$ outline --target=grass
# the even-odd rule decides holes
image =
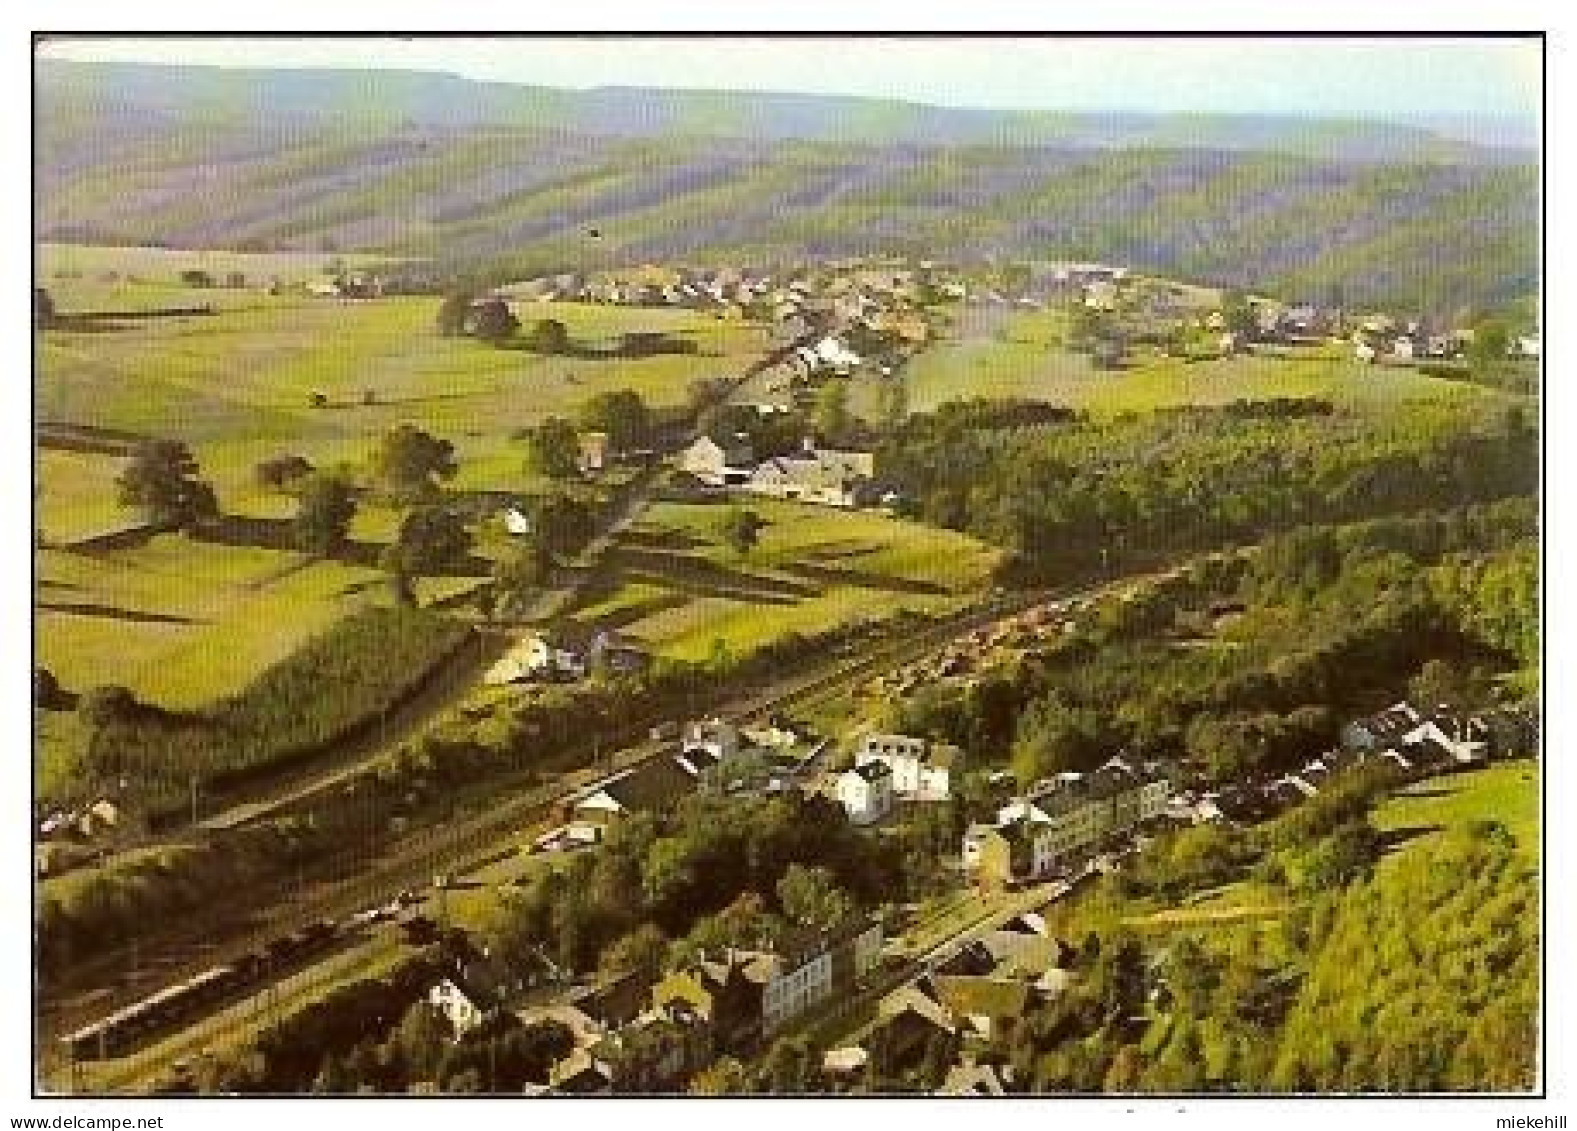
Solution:
[[[1531,863],[1537,864],[1540,853],[1540,810],[1539,769],[1536,761],[1521,759],[1497,763],[1476,771],[1433,778],[1410,785],[1377,808],[1372,821],[1381,831],[1404,836],[1397,849],[1381,866],[1390,866],[1402,852],[1427,852],[1442,830],[1459,827],[1473,821],[1492,820],[1503,824],[1514,838],[1519,850]]]
[[[187,266],[301,282],[318,276],[331,255],[272,255],[44,245],[38,250],[42,278],[65,311],[89,306],[127,309],[211,300],[223,310],[214,317],[147,320],[97,332],[49,331],[38,340],[37,418],[182,439],[189,444],[227,514],[278,519],[294,514],[294,501],[256,485],[253,468],[263,459],[289,451],[321,465],[364,465],[385,430],[408,420],[456,444],[460,469],[452,488],[526,491],[537,485],[523,470],[525,451],[514,434],[552,414],[575,416],[590,398],[605,389],[634,388],[654,407],[681,404],[695,379],[733,374],[760,355],[760,330],[694,313],[554,303],[523,307],[521,319],[558,318],[578,344],[597,347],[633,331],[667,331],[695,342],[699,353],[634,359],[548,358],[435,334],[436,298],[395,298],[361,303],[248,290],[182,288],[176,276]],[[267,666],[357,605],[386,598],[378,571],[337,563],[307,563],[296,553],[198,543],[172,535],[133,549],[85,555],[47,549],[38,553],[38,658],[72,691],[115,682],[162,706],[191,709],[239,689]],[[138,523],[142,515],[117,503],[114,481],[124,461],[107,456],[41,449],[36,462],[40,530],[52,541],[69,541]],[[369,502],[357,514],[351,537],[376,544],[393,539],[403,512]],[[50,718],[43,727],[43,779],[70,771],[72,728]],[[423,583],[423,596],[440,596],[472,581]],[[329,408],[310,407],[316,392],[326,395]]]
[[[378,571],[331,561],[313,561],[278,551],[193,542],[179,535],[164,535],[138,548],[87,555],[48,550],[37,553],[38,607],[35,628],[39,664],[50,668],[68,690],[82,691],[99,684],[122,683],[147,700],[172,708],[195,708],[240,689],[259,672],[354,607],[384,596]]]
[[[575,615],[580,621],[616,627],[666,655],[693,661],[706,660],[718,639],[738,658],[791,633],[817,634],[860,617],[886,617],[902,609],[934,613],[953,609],[984,586],[997,559],[996,552],[971,538],[874,513],[845,511],[766,499],[739,500],[767,521],[758,545],[742,558],[723,545],[717,532],[726,504],[662,503],[653,506],[615,545],[600,583],[590,587]]]
[[[319,464],[364,463],[385,430],[409,420],[455,443],[460,463],[459,486],[515,491],[525,485],[524,450],[513,434],[553,414],[574,416],[591,397],[606,389],[632,388],[654,406],[681,404],[693,380],[735,374],[760,353],[760,330],[691,313],[563,304],[537,304],[523,311],[525,318],[558,317],[577,341],[597,345],[630,330],[664,329],[694,340],[700,353],[632,359],[559,358],[491,347],[470,339],[442,339],[433,331],[436,298],[396,298],[355,304],[293,295],[209,318],[151,320],[109,332],[50,332],[40,341],[37,404],[38,417],[177,437],[189,443],[227,511],[262,514],[277,504],[252,482],[256,463],[280,452],[297,452]],[[69,468],[45,468],[64,482],[73,478]],[[329,407],[311,408],[312,394],[323,393]],[[362,403],[369,390],[377,403]]]
[[[1346,346],[1335,345],[1197,361],[1164,357],[1152,351],[1135,351],[1123,371],[1097,370],[1088,356],[1063,349],[1059,311],[1004,315],[993,329],[969,330],[922,353],[907,368],[909,410],[928,412],[946,402],[974,397],[1027,399],[1067,405],[1100,417],[1188,404],[1213,405],[1237,400],[1279,397],[1322,398],[1357,409],[1384,410],[1409,402],[1494,395],[1465,383],[1426,376],[1414,369],[1364,366],[1353,360]]]
[[[138,514],[117,504],[115,480],[127,461],[118,457],[92,453],[42,449],[37,452],[35,468],[37,491],[38,529],[47,540],[67,542],[131,525],[138,520]]]

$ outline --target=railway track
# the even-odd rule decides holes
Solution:
[[[499,856],[501,841],[524,840],[546,828],[554,805],[607,773],[636,766],[666,749],[665,743],[644,743],[615,751],[607,758],[558,776],[552,783],[488,802],[486,810],[413,832],[376,855],[340,857],[320,867],[255,886],[247,894],[247,906],[272,909],[261,916],[246,910],[196,923],[186,937],[147,941],[157,961],[148,964],[162,984],[174,984],[217,964],[234,961],[284,934],[323,919],[339,920],[406,890],[426,890],[436,875],[463,876]],[[1078,598],[1100,590],[1100,585],[1077,590],[1032,592],[994,601],[922,627],[898,640],[883,640],[854,657],[799,679],[780,682],[764,694],[718,703],[711,709],[749,722],[785,714],[843,688],[914,661],[944,643],[1048,600]],[[38,1005],[38,1036],[46,1049],[60,1036],[148,994],[154,988],[142,979],[119,978],[113,987],[79,987],[74,994],[41,995]]]

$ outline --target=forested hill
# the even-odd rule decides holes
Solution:
[[[361,249],[469,260],[512,260],[527,268],[583,267],[674,258],[757,261],[886,252],[955,259],[991,256],[1102,258],[1178,275],[1316,299],[1440,308],[1495,304],[1536,290],[1539,173],[1527,151],[1484,147],[1412,126],[1267,118],[1060,114],[953,109],[867,99],[604,88],[578,92],[471,82],[451,76],[405,72],[278,71],[41,62],[37,70],[38,223],[43,238],[201,246]]]

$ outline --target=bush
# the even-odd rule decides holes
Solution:
[[[138,712],[140,705],[133,693],[126,687],[118,685],[103,685],[91,689],[83,695],[78,707],[79,713],[85,722],[94,727],[101,728],[132,719]]]
[[[424,683],[435,667],[474,637],[467,625],[414,608],[370,608],[350,615],[267,670],[242,692],[197,715],[173,715],[141,709],[125,688],[100,688],[86,694],[79,710],[98,730],[88,752],[88,771],[98,774],[131,777],[152,799],[154,822],[185,811],[173,805],[162,815],[156,807],[184,797],[192,775],[199,775],[207,789],[224,788],[314,755],[394,709]]]

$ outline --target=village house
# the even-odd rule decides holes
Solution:
[[[533,680],[577,680],[596,670],[618,673],[637,672],[649,662],[650,655],[637,644],[611,631],[566,622],[552,628],[532,631],[513,646],[485,673],[484,682],[496,686]]]
[[[836,778],[836,795],[852,824],[867,825],[879,822],[890,813],[893,803],[893,774],[891,768],[882,762],[868,762],[843,772]]]
[[[734,1051],[750,1048],[817,1005],[854,986],[879,962],[883,937],[879,920],[870,915],[855,916],[831,929],[796,931],[767,948],[747,950],[731,949],[719,958],[705,958],[665,977],[653,990],[654,1007],[666,1016],[699,1018],[710,1028],[717,1050]]]
[[[744,484],[746,491],[767,496],[848,508],[870,505],[879,500],[881,492],[874,481],[875,469],[874,454],[866,452],[818,448],[808,439],[799,454],[768,459],[757,466]]]
[[[767,954],[768,962],[755,966],[757,974],[764,974],[762,1006],[762,1033],[769,1035],[813,1007],[831,998],[836,992],[850,990],[879,962],[883,938],[880,920],[868,915],[853,917],[829,930],[799,932],[780,942]]]
[[[898,799],[936,802],[950,797],[950,776],[961,753],[957,747],[944,744],[931,745],[925,740],[897,734],[870,734],[863,739],[855,755],[856,766],[878,761],[885,764],[892,770],[893,792]]]
[[[1033,983],[1029,979],[987,975],[935,975],[920,982],[923,988],[928,987],[931,995],[960,1022],[967,1038],[989,1041],[1002,1036],[1015,1020],[1024,1014],[1035,998]]]
[[[743,483],[750,477],[753,454],[748,438],[742,434],[720,438],[704,433],[679,453],[679,467],[707,486],[718,487]]]
[[[101,797],[86,805],[75,816],[76,830],[83,838],[92,838],[102,831],[114,829],[120,823],[120,810],[116,803],[108,798]]]
[[[682,797],[698,790],[698,776],[672,755],[660,755],[595,783],[568,801],[568,814],[572,820],[597,827],[604,827],[630,814],[665,810]]]
[[[1006,1085],[1012,1081],[1012,1065],[999,1066],[989,1063],[977,1063],[970,1059],[953,1066],[935,1094],[939,1096],[953,1096],[976,1097],[1001,1096],[1006,1094]]]
[[[953,1037],[959,1035],[960,1025],[958,1019],[932,996],[911,981],[882,998],[877,1007],[877,1018],[865,1036],[866,1048],[875,1048],[878,1042],[884,1046],[889,1066],[901,1069],[915,1063],[937,1036]]]
[[[764,984],[761,979],[747,976],[745,968],[752,955],[745,952],[729,951],[719,958],[704,957],[683,968],[669,973],[652,988],[654,1009],[662,1016],[699,1024],[707,1035],[712,1050],[718,1054],[739,1053],[752,1047],[760,1038]]]
[[[1165,775],[1150,767],[1141,773],[1120,758],[1114,758],[1090,775],[1068,774],[1042,784],[1000,808],[995,829],[974,826],[965,834],[962,856],[966,869],[975,870],[982,885],[1005,885],[1020,879],[1044,877],[1091,852],[1113,838],[1129,834],[1138,826],[1167,816],[1172,789]]]
[[[603,471],[610,459],[609,436],[605,431],[585,431],[577,434],[577,466],[582,475]]]
[[[446,1018],[456,1040],[494,1016],[507,1011],[529,986],[529,980],[484,951],[455,956],[446,969],[429,988],[425,999]]]
[[[506,532],[511,536],[520,537],[532,534],[534,527],[530,518],[520,507],[510,506],[503,511],[503,519]]]
[[[1408,770],[1419,764],[1468,765],[1486,760],[1490,753],[1491,726],[1488,720],[1441,706],[1428,716],[1404,700],[1366,718],[1353,721],[1343,728],[1341,738],[1346,748],[1372,756],[1385,757]]]
[[[715,717],[689,722],[684,728],[681,740],[681,749],[686,752],[698,750],[709,752],[719,763],[725,763],[739,754],[741,747],[741,735],[739,729],[731,723]]]

